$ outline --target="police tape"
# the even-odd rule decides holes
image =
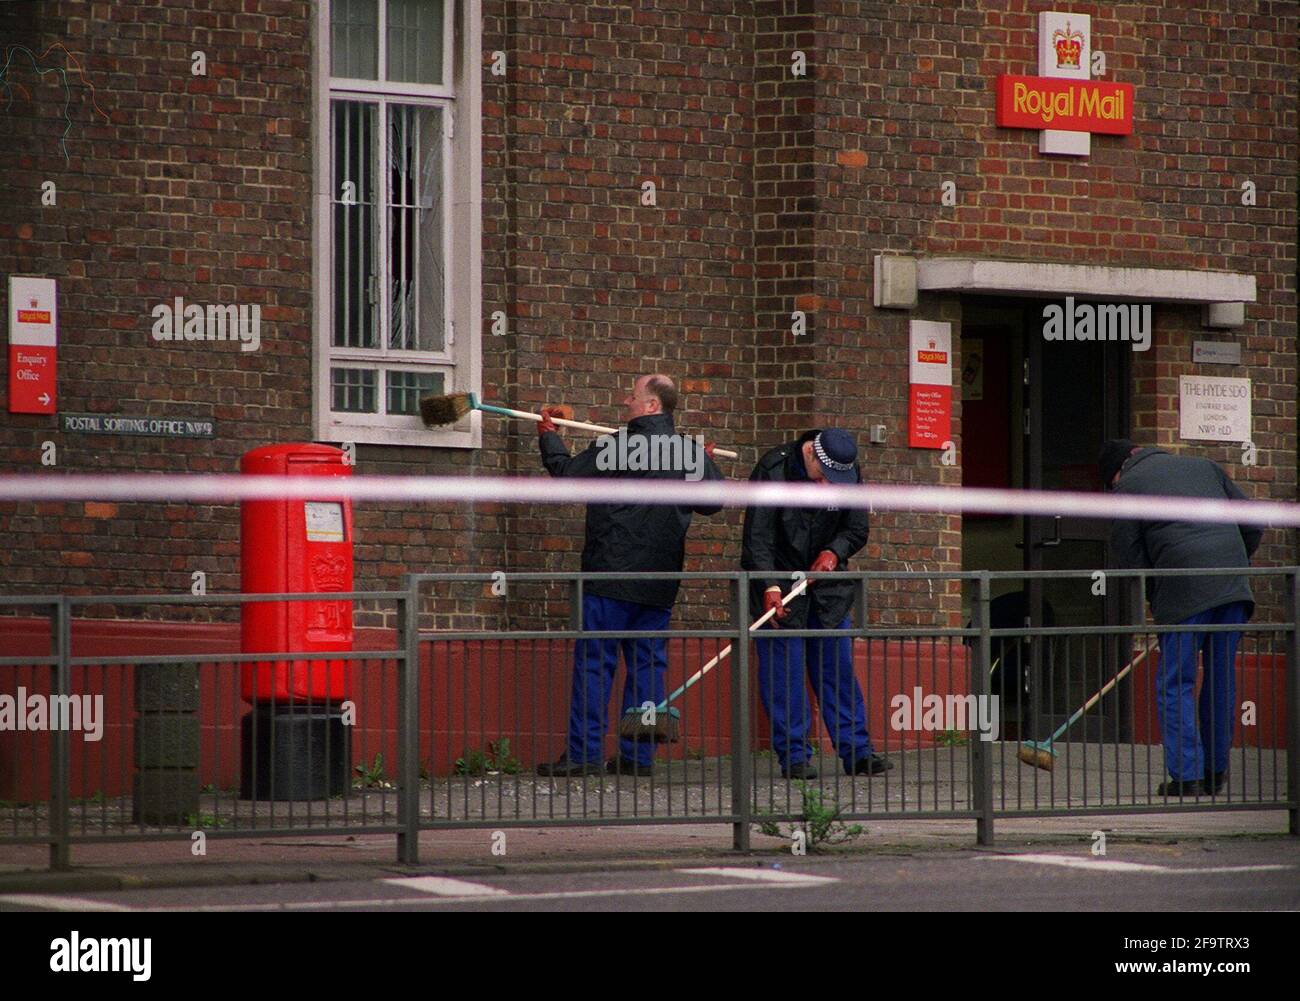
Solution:
[[[0,503],[84,501],[229,504],[244,501],[283,499],[401,503],[538,504],[587,503],[679,506],[853,508],[882,511],[949,514],[986,514],[1251,524],[1274,527],[1300,527],[1300,505],[1293,502],[1209,499],[1168,496],[881,484],[758,483],[745,481],[687,481],[654,479],[445,476],[281,476],[218,474],[63,474],[0,474]]]

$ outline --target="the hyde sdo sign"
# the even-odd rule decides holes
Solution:
[[[1090,133],[1125,135],[1133,132],[1133,85],[1091,80],[1090,16],[1060,12],[1040,12],[1038,76],[1003,74],[996,79],[995,124],[1002,127],[1040,130],[1040,153],[1085,156],[1090,152]]]

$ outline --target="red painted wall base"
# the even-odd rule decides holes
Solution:
[[[431,639],[421,643],[420,688],[421,764],[427,775],[452,775],[458,760],[503,738],[509,740],[509,753],[523,771],[559,756],[566,745],[572,642],[540,640],[460,642]],[[74,623],[73,648],[75,657],[201,654],[206,658],[200,673],[200,783],[226,790],[239,784],[239,723],[249,706],[239,698],[239,665],[221,661],[221,655],[239,651],[239,626],[143,623],[115,620],[79,620]],[[941,731],[891,728],[892,700],[897,696],[962,694],[967,688],[967,649],[959,644],[875,640],[855,642],[855,672],[864,692],[869,730],[878,752],[934,747],[943,737]],[[74,734],[71,767],[73,798],[130,795],[134,764],[134,713],[133,668],[129,665],[86,665],[73,670],[73,690],[104,695],[103,740],[91,743]],[[379,754],[390,779],[397,760],[397,662],[381,658],[355,668],[353,761],[371,765]],[[734,656],[722,663],[676,703],[682,714],[683,741],[658,748],[659,760],[730,754],[730,687]],[[49,733],[0,732],[0,799],[31,803],[49,798]],[[50,647],[47,621],[7,619],[0,626],[0,648],[8,655],[42,656]],[[670,643],[668,686],[673,689],[713,655],[724,640],[677,640]],[[15,694],[19,686],[40,694],[48,693],[48,667],[0,667],[0,693]],[[770,747],[770,726],[759,705],[756,678],[750,673],[754,748]],[[397,647],[394,631],[358,628],[356,650],[387,651]],[[611,699],[605,753],[616,753],[622,679],[620,671]],[[827,756],[836,753],[818,715],[813,731]],[[1280,719],[1271,733],[1285,732]]]

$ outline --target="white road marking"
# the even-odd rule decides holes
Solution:
[[[392,886],[402,887],[438,896],[463,898],[481,896],[495,896],[508,895],[508,891],[478,883],[443,877],[426,876],[422,877],[388,878],[379,881]]]
[[[671,872],[692,875],[729,877],[740,881],[673,887],[629,887],[609,889],[517,893],[480,883],[437,876],[384,878],[377,882],[432,895],[428,898],[410,897],[393,897],[346,900],[196,905],[147,906],[132,907],[94,900],[48,894],[19,894],[0,896],[0,902],[40,907],[61,911],[246,911],[335,910],[418,905],[463,904],[497,901],[524,902],[706,893],[733,890],[771,890],[805,888],[839,882],[835,878],[795,872],[735,867],[713,867],[675,870]]]
[[[714,867],[674,870],[683,873],[703,875],[731,877],[751,881],[778,884],[793,884],[814,885],[838,882],[835,878],[795,872],[766,869],[731,867]]]
[[[474,883],[437,877],[390,878],[379,881],[392,885],[420,889],[437,895],[430,898],[375,898],[351,900],[164,907],[153,910],[240,911],[315,910],[500,902],[524,902],[690,894],[740,890],[774,890],[804,888],[838,882],[835,878],[807,874],[741,868],[720,867],[673,870],[671,872],[695,875],[717,875],[738,878],[743,882],[718,883],[669,887],[629,887],[609,889],[517,893]],[[428,889],[415,885],[427,881],[427,886],[441,889]],[[455,884],[468,889],[456,894]]]
[[[134,909],[130,907],[96,900],[50,894],[11,894],[0,896],[0,904],[9,904],[39,907],[47,910],[83,912],[101,911],[106,912],[126,912]]]
[[[434,897],[426,898],[380,898],[372,899],[269,904],[182,906],[149,909],[163,911],[263,911],[286,910],[319,910],[403,906],[417,905],[423,907],[446,904],[461,904],[544,901],[636,896],[641,895],[672,895],[734,890],[750,890],[763,889],[774,890],[799,888],[811,884],[760,884],[756,886],[737,883],[695,886],[654,888],[631,888],[579,891],[559,891],[516,894],[508,892],[499,896]]]
[[[1024,853],[1004,855],[980,855],[977,859],[1017,861],[1096,871],[1136,873],[1191,874],[1203,874],[1272,871],[1289,869],[1293,866],[1277,864],[1207,867],[1180,867],[1051,854]]]

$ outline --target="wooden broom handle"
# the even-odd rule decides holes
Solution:
[[[620,429],[611,427],[561,418],[551,417],[552,422],[558,425],[580,430],[591,431],[604,434],[617,434]],[[543,419],[541,414],[500,407],[492,407],[491,411],[507,416],[539,422]],[[712,454],[730,459],[739,459],[738,452],[715,447]]]
[[[664,711],[669,704],[688,689],[720,662],[729,656],[732,650],[732,644],[728,643],[723,649],[676,690],[658,707],[658,711]],[[806,578],[802,578],[781,600],[782,606],[802,593],[811,582]],[[776,607],[769,609],[749,626],[749,632],[753,633],[763,626],[776,612]]]
[[[1154,647],[1147,646],[1135,657],[1131,660],[1105,685],[1088,700],[1082,708],[1081,713],[1085,713],[1106,694],[1136,666],[1144,660]]]

